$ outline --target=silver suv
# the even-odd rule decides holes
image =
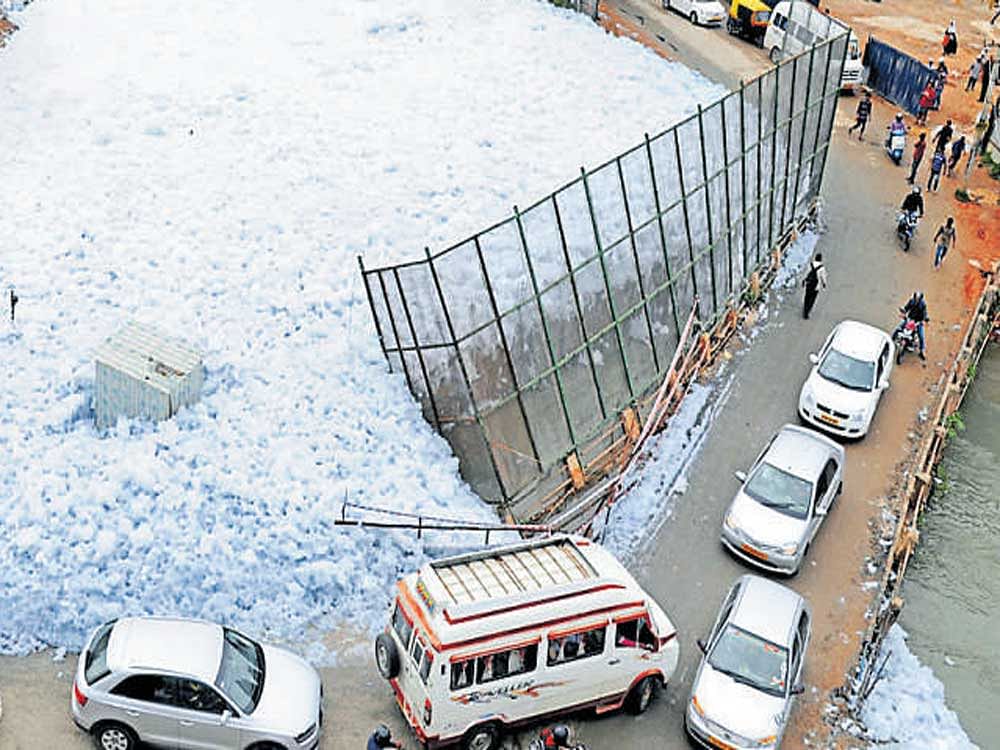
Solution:
[[[93,735],[101,750],[134,750],[140,741],[154,747],[211,750],[312,750],[318,746],[322,717],[322,690],[319,674],[306,661],[284,650],[259,644],[236,631],[203,621],[162,618],[125,618],[107,623],[94,631],[81,654],[71,696],[71,710],[77,726]]]

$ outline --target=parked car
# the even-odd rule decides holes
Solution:
[[[725,513],[721,538],[724,545],[744,561],[768,571],[787,574],[796,574],[803,562],[809,546],[837,496],[841,492],[845,452],[843,447],[813,430],[786,424],[769,441],[748,472],[735,472],[742,484]]]
[[[835,327],[818,354],[810,354],[809,358],[814,366],[801,389],[798,408],[800,417],[805,421],[826,431],[845,437],[862,437],[867,434],[882,394],[889,386],[889,379],[893,367],[895,346],[887,333],[870,325],[854,321],[843,321]]]
[[[646,710],[656,690],[672,677],[680,655],[675,628],[665,613],[614,557],[597,544],[580,537],[560,535],[431,562],[400,580],[385,629],[375,640],[375,665],[391,686],[401,711],[421,744],[432,748],[459,742],[467,750],[497,750],[507,726],[542,720],[570,709],[594,708],[598,714],[624,707],[637,714]]]
[[[83,730],[92,734],[101,750],[133,750],[141,742],[154,747],[208,750],[311,750],[318,746],[322,721],[322,691],[319,674],[306,661],[285,650],[257,643],[237,631],[200,620],[145,617],[116,619],[97,628],[88,639],[80,657],[70,702],[74,722]]]
[[[725,18],[725,8],[716,0],[662,0],[662,9],[675,11],[688,18],[690,22],[696,25],[716,26],[721,24]]]
[[[805,599],[787,587],[755,575],[745,575],[737,580],[727,595],[708,638],[697,642],[704,654],[694,680],[685,717],[685,725],[690,736],[704,747],[737,750],[774,750],[780,746],[796,696],[804,691],[801,677],[811,631],[811,611]]]

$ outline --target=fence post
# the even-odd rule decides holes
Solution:
[[[678,178],[681,195],[681,201],[686,237],[688,246],[691,278],[696,306],[700,313],[700,306],[697,281],[695,270],[695,260],[687,204],[687,195],[684,182],[683,167],[679,142],[678,129],[676,125],[672,130],[674,143]]]
[[[671,304],[671,310],[674,323],[674,329],[677,340],[679,346],[681,331],[676,306],[673,284],[673,277],[671,273],[665,234],[663,227],[663,215],[658,190],[650,139],[648,133],[644,133],[645,144],[653,192],[660,238],[664,259],[665,269],[668,285],[668,292]]]
[[[806,137],[808,118],[810,107],[810,96],[812,89],[812,77],[816,44],[810,48],[810,52],[804,108],[802,118],[801,134],[797,160],[797,166],[793,197],[792,211],[793,219],[799,202],[798,198],[798,194],[800,183],[804,150],[804,145]]]
[[[526,238],[520,213],[516,204],[513,209],[518,233],[541,323],[546,346],[553,369],[553,374],[556,384],[558,395],[571,442],[575,450],[577,442],[567,404],[561,376],[561,369],[558,363],[541,297],[540,291],[526,242]]]
[[[450,313],[442,289],[430,249],[425,247],[425,253],[439,301],[441,306],[448,332],[453,344],[458,365],[468,396],[475,420],[482,436],[493,472],[501,492],[501,497],[506,499],[506,492],[501,474],[490,446],[483,421],[479,412],[471,382],[460,349]]]
[[[779,224],[779,237],[784,233],[787,203],[788,185],[790,170],[792,147],[792,135],[795,116],[795,91],[797,79],[798,55],[792,59],[793,65],[792,79],[790,89],[789,115],[786,134],[786,151],[781,210],[781,216]]]
[[[648,332],[655,373],[659,373],[659,363],[648,306],[648,300],[645,293],[641,267],[635,239],[635,231],[633,225],[626,186],[620,156],[616,160],[619,177],[633,257],[635,265],[638,288],[643,302],[643,310]]]
[[[403,345],[399,337],[398,329],[395,321],[395,317],[392,311],[382,272],[378,271],[379,282],[389,319],[394,338],[396,342],[397,354],[399,355],[408,388],[414,395],[416,395],[403,349]]]
[[[489,302],[503,350],[521,415],[532,451],[533,460],[541,467],[542,462],[524,404],[517,375],[514,366],[502,320],[488,273],[479,239],[478,233],[473,239]],[[508,495],[504,487],[505,500],[511,500],[513,493]],[[491,451],[493,446],[487,441]]]
[[[391,363],[388,358],[388,355],[379,317],[376,310],[373,296],[364,264],[362,256],[359,254],[357,258],[363,282],[365,286],[366,294],[374,322],[377,335],[382,352],[391,371]]]
[[[720,109],[723,150],[724,178],[724,189],[727,235],[728,281],[728,291],[727,296],[733,292],[733,264],[731,206],[730,179],[729,175],[730,163],[728,156],[728,140],[726,111],[725,102],[732,97],[732,93],[721,100]]]
[[[757,132],[757,154],[755,215],[756,219],[755,224],[756,235],[755,252],[755,266],[759,265],[760,261],[762,210],[761,180],[762,164],[762,144],[764,139],[763,126],[763,106],[764,106],[762,81],[764,76],[757,76],[758,101],[757,112],[758,125]]]
[[[828,40],[826,43],[827,51],[827,56],[819,105],[820,110],[817,119],[817,123],[816,130],[812,152],[810,156],[810,173],[811,181],[814,181],[817,187],[810,192],[814,194],[818,194],[819,179],[815,172],[815,166],[820,147],[820,141],[826,102],[826,94],[833,48],[832,41]]]
[[[586,325],[578,290],[562,222],[556,194],[552,194],[551,197],[569,280],[573,295],[576,312],[580,323],[581,333],[587,356],[591,376],[593,380],[598,404],[602,417],[602,421],[608,417],[599,381],[596,376],[597,370],[590,344],[590,340]]]
[[[581,175],[591,221],[607,298],[615,329],[616,339],[622,360],[626,383],[630,398],[634,398],[635,396],[631,373],[629,368],[627,356],[621,331],[621,324],[615,307],[613,293],[607,273],[603,246],[600,238],[599,229],[590,192],[585,168],[581,167]]]
[[[746,152],[745,93],[745,83],[741,80],[739,89],[740,111],[740,147],[741,169],[741,203],[743,230],[743,242],[742,253],[743,267],[741,278],[747,278],[749,271],[748,253],[749,247],[748,218],[747,201],[746,197],[747,187]]]
[[[769,208],[768,251],[774,246],[774,208],[776,164],[780,89],[780,75],[781,61],[779,61],[773,69],[774,79],[774,94],[773,125],[771,131],[771,150],[770,185],[768,201]]]
[[[707,229],[711,284],[712,288],[713,316],[718,312],[718,298],[717,293],[716,270],[714,259],[714,240],[712,224],[711,197],[709,187],[709,179],[707,163],[707,155],[703,123],[703,110],[699,102],[697,112],[697,116],[702,168],[703,178],[703,188],[705,196],[706,223]]]
[[[399,290],[400,297],[406,321],[409,328],[414,349],[416,353],[421,373],[424,380],[435,426],[440,432],[440,419],[435,400],[433,390],[428,374],[423,354],[405,295],[401,284],[398,267],[393,267],[393,274],[396,285]]]

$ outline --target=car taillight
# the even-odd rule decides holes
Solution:
[[[81,708],[86,706],[88,699],[79,688],[75,681],[73,685],[73,690],[74,698],[76,702]]]
[[[425,699],[424,712],[424,722],[425,726],[430,726],[432,719],[432,704],[430,699]]]

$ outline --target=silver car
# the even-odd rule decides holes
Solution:
[[[140,741],[154,747],[211,750],[311,750],[318,745],[322,720],[322,690],[319,674],[307,662],[285,650],[259,644],[236,631],[205,621],[162,618],[124,618],[104,624],[93,632],[81,654],[71,696],[71,710],[77,726],[93,735],[101,750],[134,750]]]
[[[737,556],[754,566],[773,572],[792,575],[798,572],[811,542],[842,488],[845,452],[842,446],[813,430],[786,424],[767,444],[747,474],[735,472],[742,484],[724,516],[721,538],[724,545]]]
[[[697,641],[704,655],[695,678],[685,716],[686,729],[691,737],[705,747],[739,750],[772,750],[779,747],[789,719],[795,696],[804,692],[801,676],[811,631],[811,613],[807,602],[791,589],[758,576],[744,575],[731,587],[707,641]]]

